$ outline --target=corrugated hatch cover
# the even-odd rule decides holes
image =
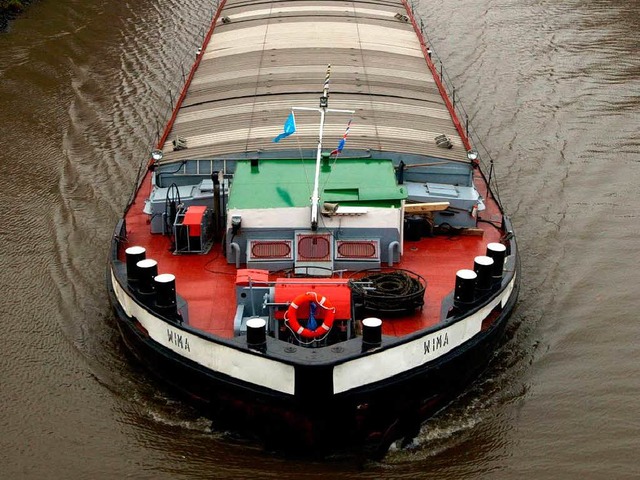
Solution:
[[[424,59],[420,44],[411,24],[395,16],[406,12],[400,1],[333,2],[295,1],[254,2],[227,0],[224,21],[219,19],[185,99],[164,148],[166,162],[189,158],[210,158],[247,152],[266,152],[283,147],[272,142],[272,138],[282,131],[282,126],[292,106],[316,106],[327,66],[331,63],[330,107],[356,111],[346,149],[370,149],[419,154],[466,161],[466,152]],[[315,149],[317,141],[318,114],[296,112],[298,132],[287,140],[287,149]],[[343,135],[348,115],[328,115],[325,133],[325,144],[332,148]],[[436,148],[434,137],[444,133],[452,139],[453,149]],[[178,136],[186,140],[187,148],[174,152],[171,142]]]

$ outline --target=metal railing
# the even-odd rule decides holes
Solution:
[[[489,151],[482,141],[469,119],[469,114],[460,100],[457,89],[445,68],[441,57],[435,52],[431,38],[428,35],[425,28],[425,23],[416,8],[416,2],[412,0],[408,3],[412,14],[418,25],[421,34],[428,49],[429,56],[435,67],[440,80],[445,89],[448,96],[451,101],[454,111],[460,122],[472,147],[479,155],[478,159],[481,171],[485,177],[491,193],[502,209],[502,205],[499,195],[499,188],[495,173],[495,165],[494,160]]]
[[[188,75],[198,55],[200,55],[208,31],[211,25],[211,22],[219,8],[220,0],[215,0],[212,7],[211,14],[199,29],[198,34],[193,40],[192,50],[186,53],[180,62],[175,63],[175,71],[168,75],[174,79],[167,84],[167,94],[160,99],[165,102],[160,113],[155,119],[155,131],[152,137],[143,143],[145,144],[140,147],[141,152],[133,154],[141,157],[140,163],[136,176],[133,190],[128,202],[129,205],[134,199],[137,191],[144,177],[145,170],[149,162],[151,151],[157,147],[162,137],[163,132],[176,107],[176,103],[185,84],[186,84]]]

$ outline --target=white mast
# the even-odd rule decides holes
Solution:
[[[314,187],[311,199],[311,230],[317,231],[319,202],[319,179],[321,163],[322,149],[322,144],[325,116],[327,112],[346,113],[354,114],[356,111],[348,110],[328,109],[329,83],[331,65],[328,65],[323,88],[323,93],[320,99],[320,104],[318,109],[299,107],[293,107],[293,110],[315,110],[319,111],[321,116],[320,120],[319,135],[316,158],[314,181]]]
[[[321,156],[323,132],[326,112],[328,108],[328,93],[331,65],[328,65],[323,88],[323,94],[320,100],[320,121],[319,136],[316,159],[314,183],[314,187],[311,199],[311,230],[317,231],[319,199],[319,178],[321,162]]]

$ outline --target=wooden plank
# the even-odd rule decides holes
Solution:
[[[404,209],[406,213],[424,213],[429,212],[446,210],[450,206],[450,202],[433,202],[427,203],[406,204]]]

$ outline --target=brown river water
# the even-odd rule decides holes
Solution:
[[[203,0],[138,0],[129,2],[98,0],[43,0],[35,3],[0,36],[0,300],[2,349],[0,367],[0,479],[370,478],[621,479],[640,477],[640,332],[637,295],[640,282],[640,2],[625,0],[423,0],[417,5],[434,48],[444,62],[477,131],[495,159],[502,199],[514,222],[523,258],[521,295],[504,343],[489,370],[445,411],[424,425],[413,449],[393,449],[382,462],[360,462],[340,457],[317,461],[281,457],[214,430],[208,421],[154,383],[124,351],[108,301],[105,280],[107,250],[113,228],[132,191],[135,176],[169,105],[168,91],[181,84],[181,63],[189,67],[213,5]]]

